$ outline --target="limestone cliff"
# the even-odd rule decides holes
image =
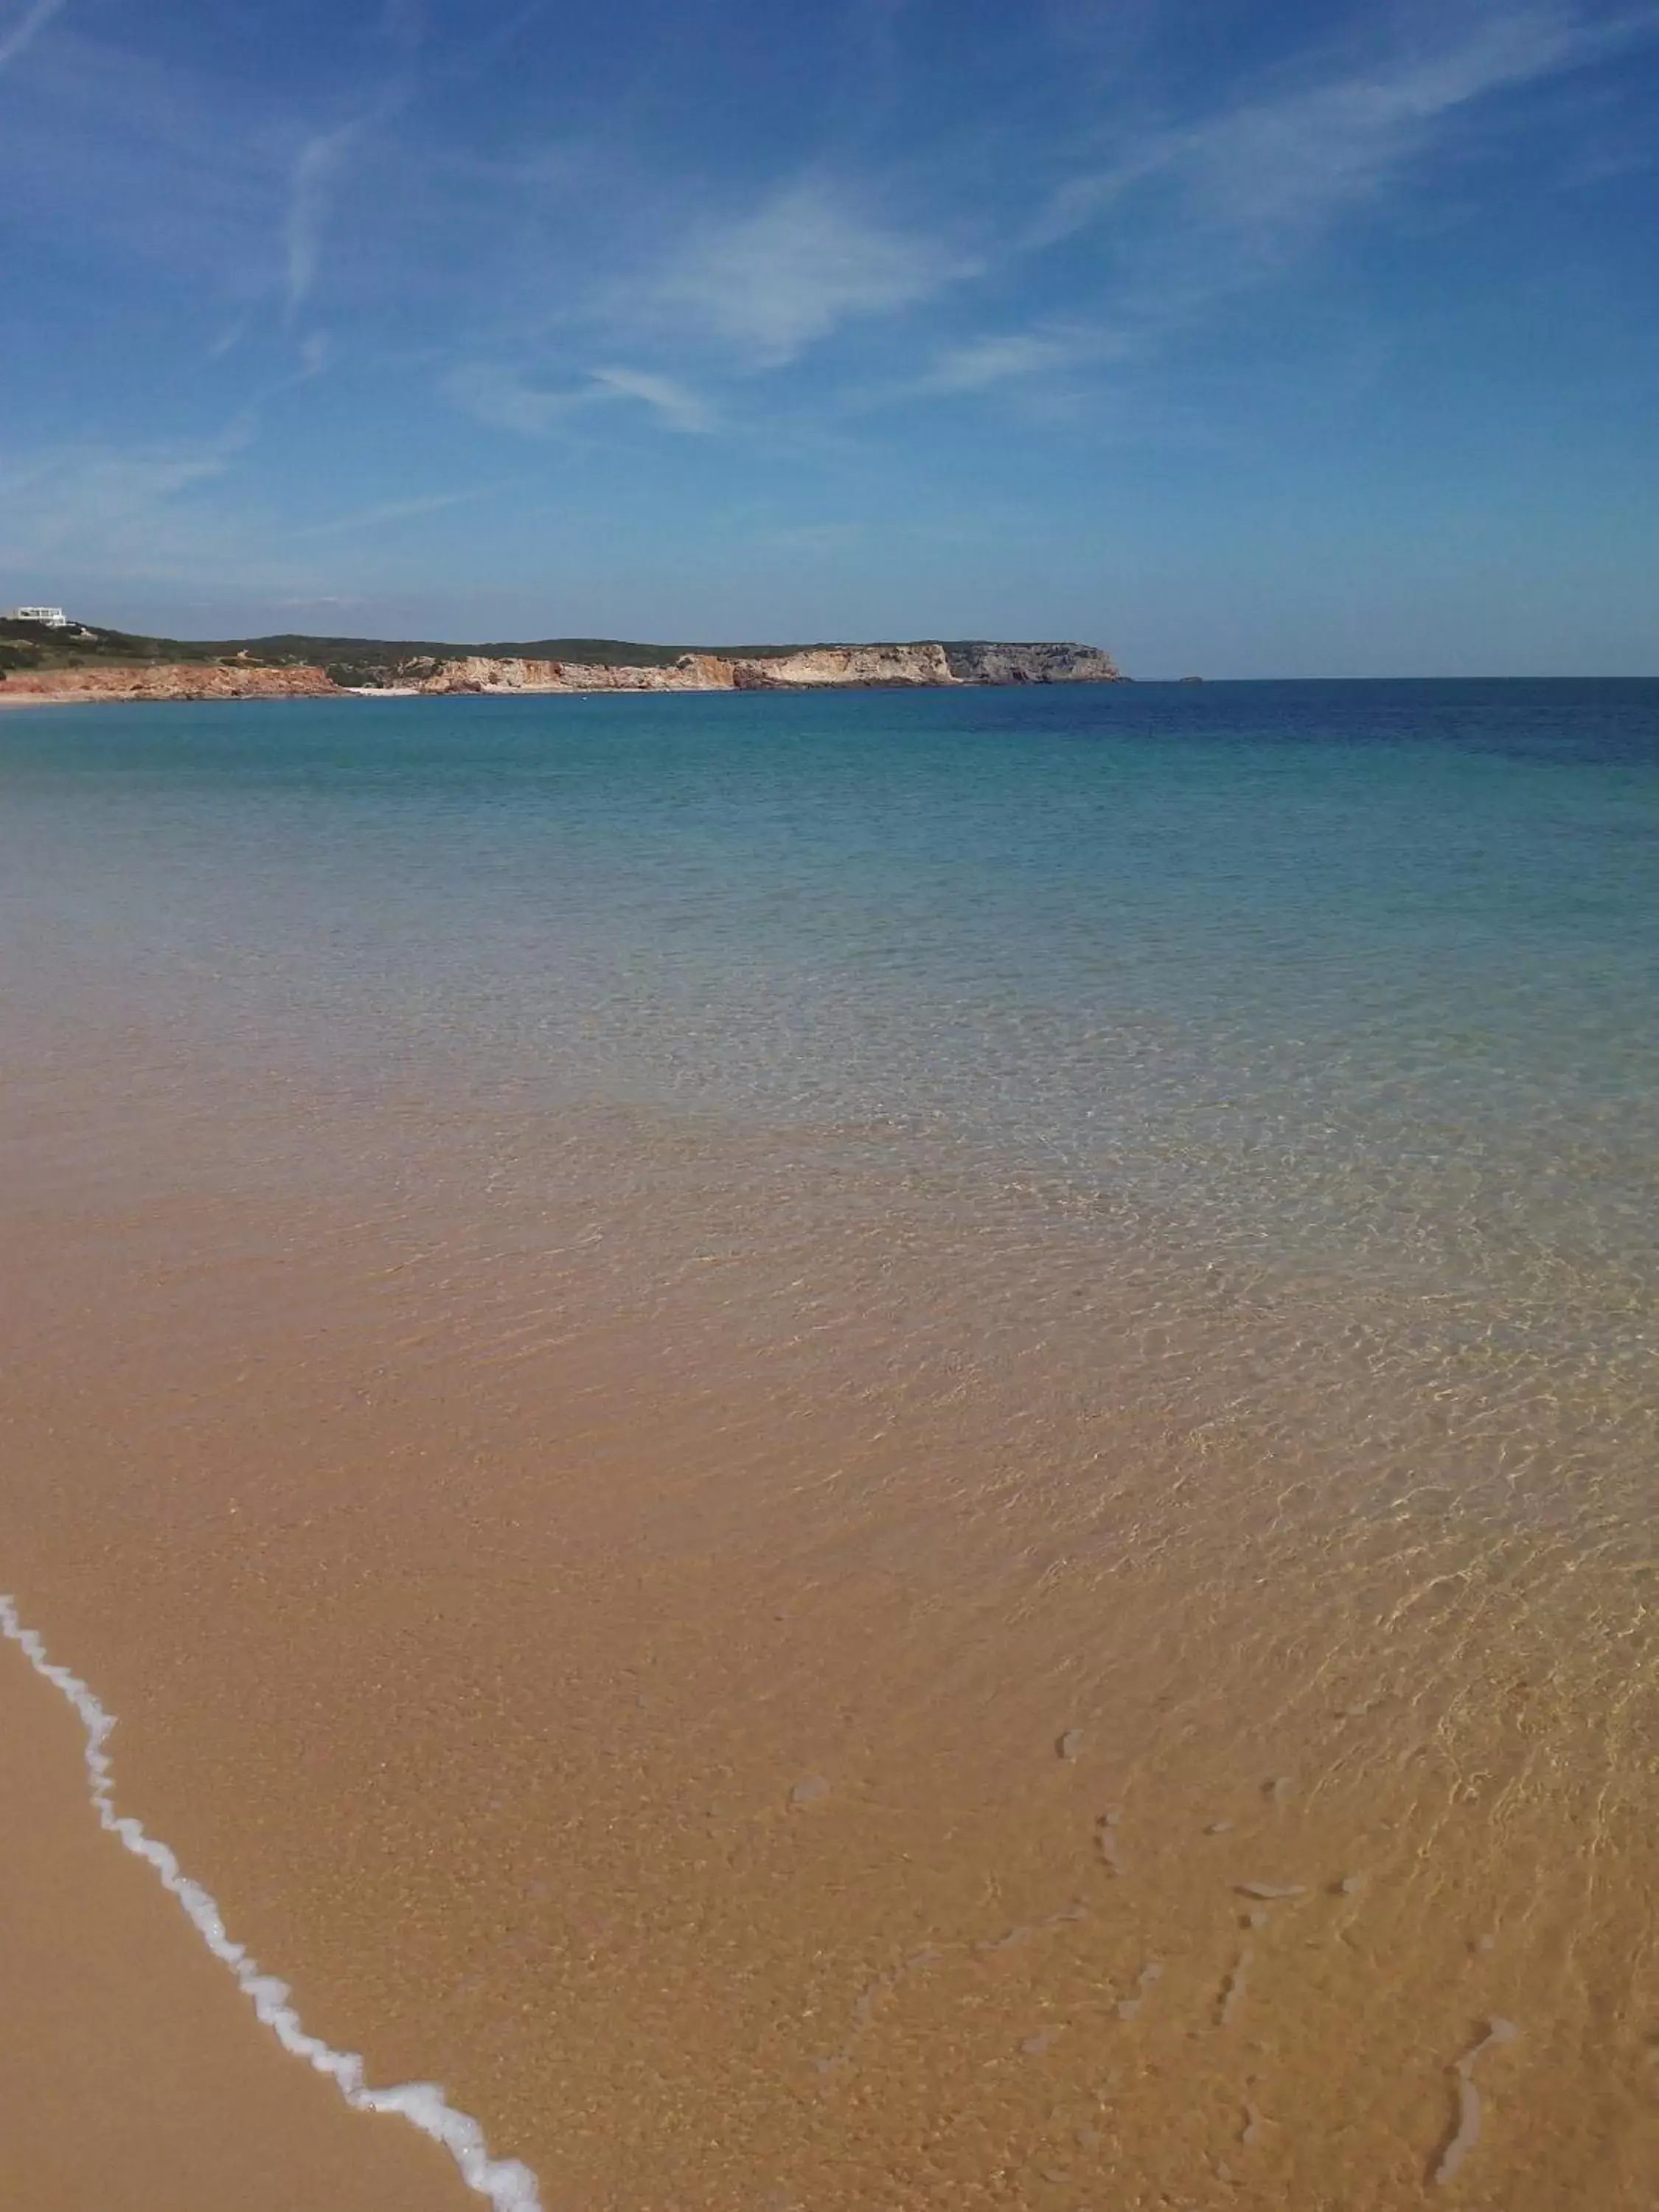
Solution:
[[[426,693],[490,693],[618,690],[707,690],[734,688],[731,662],[710,655],[689,653],[661,666],[571,662],[471,655],[445,660],[418,687]]]
[[[418,687],[429,693],[475,692],[667,691],[1013,684],[1122,680],[1114,662],[1098,648],[1067,644],[924,643],[823,646],[772,654],[734,655],[690,652],[663,665],[639,665],[472,655],[442,659]]]
[[[747,690],[788,689],[812,686],[906,686],[948,684],[954,680],[944,647],[937,642],[814,647],[783,655],[736,659],[732,664],[736,687]]]

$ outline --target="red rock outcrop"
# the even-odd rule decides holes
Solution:
[[[15,672],[0,686],[0,699],[12,701],[191,700],[305,696],[340,696],[337,688],[319,666],[270,667],[160,662]]]

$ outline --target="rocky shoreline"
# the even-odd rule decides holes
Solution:
[[[13,672],[0,682],[0,704],[16,705],[112,701],[233,699],[275,696],[343,696],[319,667],[237,667],[185,662],[58,667]]]
[[[416,659],[389,672],[393,680],[365,685],[341,683],[323,665],[167,661],[17,670],[0,683],[0,701],[15,704],[124,700],[178,701],[395,694],[508,696],[536,694],[931,687],[1126,681],[1109,654],[1097,647],[1066,643],[947,645],[931,642],[817,647],[785,653],[739,654],[690,652],[657,665],[474,654]]]

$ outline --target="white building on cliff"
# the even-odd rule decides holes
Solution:
[[[5,611],[3,619],[33,623],[52,629],[68,629],[74,626],[62,608],[52,606],[21,606]]]

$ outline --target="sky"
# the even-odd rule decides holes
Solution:
[[[92,621],[187,637],[302,631],[473,641],[601,635],[692,644],[927,636],[1073,639],[1106,645],[1135,676],[1659,674],[1659,0],[0,0],[0,603],[53,601]]]

